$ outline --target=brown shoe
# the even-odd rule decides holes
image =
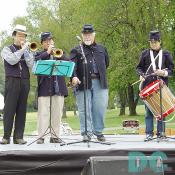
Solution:
[[[39,138],[41,139],[38,139],[36,143],[39,144],[43,144],[44,142],[44,138]]]
[[[10,144],[10,139],[1,138],[3,139],[0,141],[0,144],[5,144],[3,145],[7,144]]]
[[[106,140],[103,134],[99,135],[97,135],[97,140],[101,142],[105,142]]]
[[[28,142],[23,139],[14,139],[13,142],[14,144],[18,144],[22,145],[27,143]]]
[[[50,143],[62,143],[63,141],[59,138],[55,138],[51,137],[50,139]]]

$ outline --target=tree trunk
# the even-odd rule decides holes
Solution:
[[[74,103],[73,112],[74,112],[74,116],[78,115],[77,114],[76,110],[77,112],[77,107],[76,103]]]
[[[120,111],[119,116],[124,115],[125,115],[126,99],[126,97],[125,90],[120,90],[119,92],[120,106]]]
[[[138,96],[135,100],[134,93],[133,85],[132,87],[129,83],[128,88],[128,100],[129,110],[129,114],[130,116],[137,115],[136,110],[136,106],[138,102],[139,97]]]
[[[125,115],[125,105],[121,105],[119,116]]]
[[[63,118],[67,118],[66,110],[66,106],[64,104],[63,111]]]

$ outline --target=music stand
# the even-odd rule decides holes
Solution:
[[[50,100],[50,105],[49,109],[50,113],[49,120],[49,125],[42,136],[41,136],[26,146],[28,146],[32,144],[43,137],[49,134],[53,135],[54,136],[59,139],[54,130],[52,127],[51,120],[51,116],[52,100],[51,87],[52,89],[51,78],[53,76],[58,76],[56,75],[62,76],[71,77],[71,74],[72,75],[75,63],[73,62],[66,61],[60,60],[38,60],[36,64],[34,70],[33,68],[33,73],[36,75],[42,75],[49,76],[50,78],[49,88]]]

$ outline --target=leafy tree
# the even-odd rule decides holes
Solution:
[[[139,98],[138,95],[139,90],[137,85],[131,86],[132,83],[139,79],[137,75],[136,76],[135,68],[138,62],[139,56],[142,50],[148,47],[148,34],[150,30],[160,30],[162,35],[163,47],[173,52],[175,50],[174,46],[175,41],[174,37],[175,23],[175,2],[172,0],[167,1],[163,0],[141,0],[93,0],[49,0],[45,1],[41,0],[29,0],[27,9],[28,15],[23,17],[18,17],[13,19],[12,27],[17,23],[26,25],[29,31],[29,41],[37,41],[40,49],[40,41],[39,36],[42,31],[51,31],[55,37],[56,47],[63,49],[69,55],[71,48],[78,44],[76,39],[76,35],[81,35],[82,25],[89,23],[93,24],[96,32],[96,41],[106,46],[108,50],[110,58],[110,66],[108,70],[108,74],[110,93],[109,107],[113,107],[116,97],[119,101],[121,110],[120,113],[121,115],[125,114],[125,108],[128,104],[130,112],[130,115],[136,115],[136,107]],[[31,107],[35,88],[36,86],[36,77],[31,74],[31,90],[29,100],[29,104]],[[72,109],[75,105],[75,101],[71,91],[70,94],[65,103],[67,109]],[[11,41],[6,32],[3,32],[0,39],[2,47]],[[174,81],[172,78],[170,86],[174,86]],[[2,67],[1,65],[0,74],[3,74]],[[0,92],[2,88],[0,85]]]

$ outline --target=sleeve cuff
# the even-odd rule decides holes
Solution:
[[[164,73],[164,77],[167,77],[168,75],[168,71],[165,70]]]

